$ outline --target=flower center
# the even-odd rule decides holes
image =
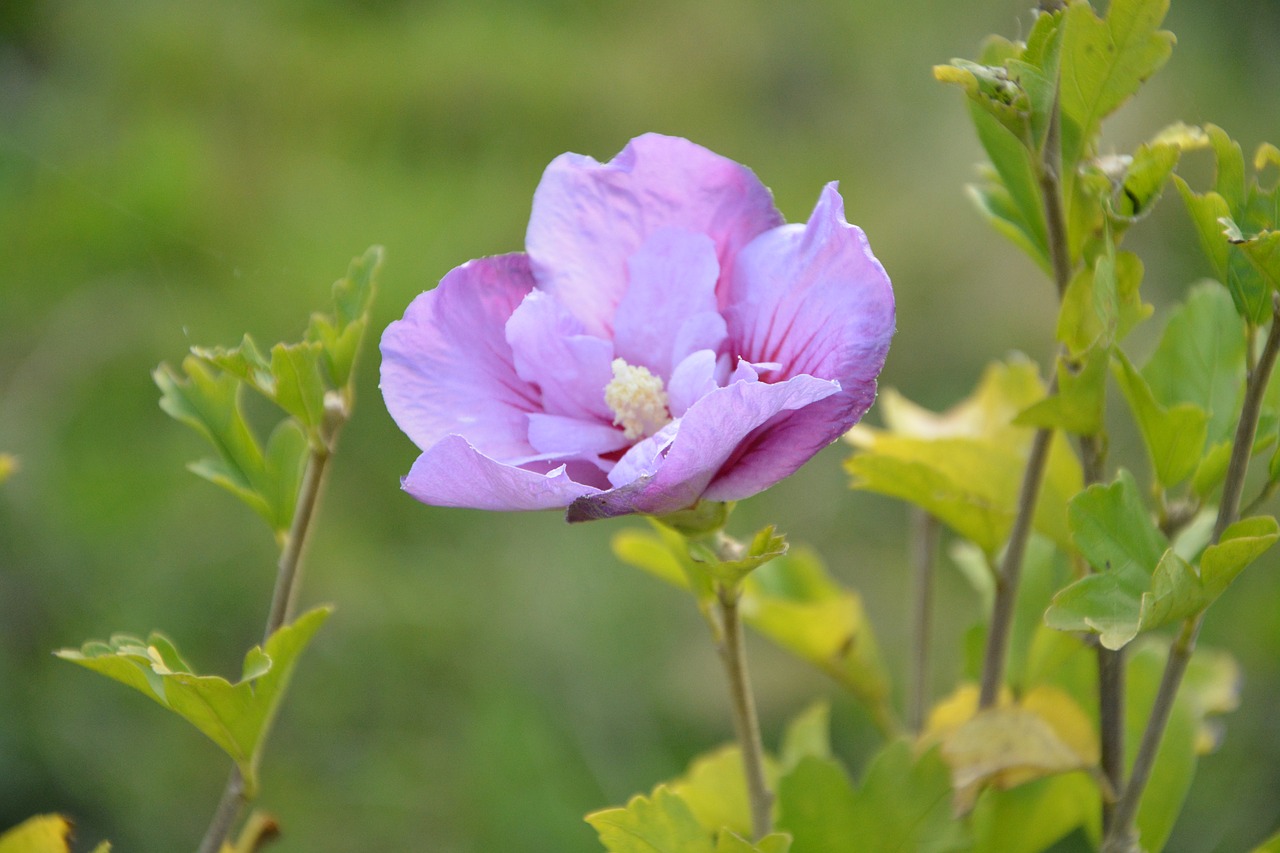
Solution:
[[[604,400],[615,416],[613,423],[623,427],[625,436],[629,441],[652,435],[672,420],[667,409],[668,397],[661,378],[652,374],[646,367],[629,365],[624,359],[617,358],[612,361],[613,378],[605,388]]]

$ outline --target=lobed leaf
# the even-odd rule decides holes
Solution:
[[[1083,578],[1060,592],[1045,615],[1046,623],[1057,630],[1096,632],[1103,647],[1115,650],[1126,645],[1140,633],[1193,616],[1211,605],[1241,572],[1280,537],[1280,525],[1272,517],[1254,517],[1233,524],[1224,532],[1219,542],[1203,551],[1198,570],[1173,549],[1166,550],[1149,576],[1137,563]]]
[[[659,786],[650,797],[635,795],[625,807],[606,809],[590,814],[585,819],[596,831],[601,842],[610,853],[716,853],[712,835],[704,829],[682,798],[664,786]]]
[[[1015,422],[1020,425],[1062,430],[1079,435],[1095,435],[1103,429],[1107,368],[1109,361],[1109,349],[1095,348],[1088,351],[1078,368],[1074,369],[1061,359],[1057,364],[1058,387],[1057,393],[1038,402],[1019,414]]]
[[[886,853],[909,850],[931,853],[968,849],[969,843],[966,826],[951,819],[949,779],[946,766],[933,749],[916,758],[911,745],[903,739],[890,742],[871,759],[861,784],[855,789],[837,761],[808,756],[778,782],[778,828],[793,835],[792,853],[823,853],[834,850],[856,850],[862,853]]]
[[[1144,505],[1133,476],[1122,468],[1111,485],[1095,484],[1073,499],[1069,508],[1069,518],[1076,545],[1082,555],[1099,572],[1124,572],[1135,569],[1149,576],[1168,547],[1167,539],[1156,527]]]
[[[732,559],[724,559],[706,543],[695,539],[687,540],[687,548],[694,561],[701,564],[707,573],[719,583],[731,589],[736,589],[745,577],[764,564],[786,553],[789,547],[784,535],[778,533],[774,527],[770,525],[756,532],[742,554]]]
[[[80,650],[62,649],[56,655],[126,684],[187,720],[224,750],[234,760],[244,776],[247,794],[252,797],[257,785],[257,769],[262,746],[301,652],[332,610],[318,607],[272,634],[263,648],[255,647],[246,654],[241,678],[235,685],[220,677],[194,674],[167,637],[155,632],[146,641],[127,635],[114,635],[108,643],[88,642]]]
[[[1067,7],[1062,20],[1060,103],[1062,123],[1062,153],[1064,174],[1072,174],[1075,165],[1084,158],[1103,119],[1136,93],[1141,84],[1159,69],[1169,57],[1175,40],[1171,32],[1158,30],[1168,10],[1168,0],[1111,0],[1105,19],[1099,18],[1088,2],[1076,0]]]

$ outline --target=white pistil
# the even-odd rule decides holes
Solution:
[[[623,427],[625,436],[629,441],[652,435],[672,420],[668,411],[668,397],[661,378],[652,374],[646,367],[629,365],[624,359],[617,358],[612,361],[613,380],[605,387],[604,400],[615,416],[613,423]]]

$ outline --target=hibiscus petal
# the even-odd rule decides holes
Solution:
[[[534,413],[529,415],[529,441],[540,454],[551,454],[559,458],[589,458],[622,449],[629,443],[621,429],[602,423],[555,415]]]
[[[692,352],[705,349],[717,350],[726,338],[727,328],[717,309],[715,291],[719,270],[714,244],[708,236],[668,227],[654,232],[627,262],[630,282],[614,317],[615,353],[632,365],[644,365],[658,376],[668,380],[675,365]]]
[[[535,385],[541,390],[541,406],[546,412],[581,419],[598,418],[609,422],[613,416],[604,400],[605,388],[612,379],[611,363],[614,357],[612,342],[583,333],[582,324],[552,295],[536,290],[527,295],[507,321],[505,336],[513,354],[515,371],[525,381]]]
[[[474,260],[449,272],[435,289],[419,295],[409,306],[402,320],[391,323],[382,336],[381,388],[387,408],[399,427],[423,450],[450,434],[464,435],[480,451],[498,460],[530,455],[533,451],[527,440],[527,413],[540,408],[534,389],[517,376],[510,347],[503,335],[503,325],[534,285],[526,255],[514,254]]]
[[[777,384],[741,382],[711,392],[692,406],[681,420],[675,438],[661,463],[651,475],[643,476],[624,486],[576,499],[569,507],[567,518],[571,523],[638,512],[662,514],[686,508],[698,500],[723,467],[734,455],[739,443],[783,412],[803,409],[839,393],[838,383],[809,376],[798,376]]]
[[[871,252],[863,231],[845,221],[842,200],[834,183],[826,186],[807,224],[783,226],[760,236],[744,249],[737,261],[728,292],[730,307],[725,310],[732,345],[739,356],[751,362],[780,362],[783,377],[805,374],[834,379],[865,409],[875,397],[875,378],[883,365],[894,328],[894,298],[887,274]]]
[[[679,362],[673,370],[667,389],[670,413],[675,418],[680,418],[698,400],[718,387],[716,380],[717,364],[716,352],[708,349],[692,353]]]
[[[598,493],[598,489],[572,481],[562,465],[545,474],[503,464],[482,454],[459,435],[449,435],[423,452],[402,481],[402,487],[419,501],[434,505],[502,511],[550,509],[564,507],[577,498]]]
[[[745,499],[762,491],[794,473],[820,450],[837,440],[859,419],[868,406],[859,404],[853,395],[839,393],[798,410],[782,413],[744,439],[705,490],[704,497],[710,500],[725,501]]]
[[[731,273],[734,255],[753,238],[783,222],[768,191],[750,169],[681,138],[649,134],[633,139],[620,154],[606,165],[584,155],[562,154],[549,165],[535,193],[526,243],[540,287],[555,294],[583,320],[589,333],[609,338],[616,308],[627,288],[627,261],[656,230],[674,226],[712,238],[721,272],[717,293],[724,289]]]

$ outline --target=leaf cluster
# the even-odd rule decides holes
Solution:
[[[199,432],[213,447],[215,455],[190,464],[190,470],[234,494],[268,523],[279,541],[283,541],[292,520],[305,464],[309,454],[328,454],[353,405],[352,376],[361,342],[367,329],[375,279],[382,257],[381,247],[372,247],[362,256],[353,260],[346,276],[334,283],[332,290],[333,311],[313,314],[301,342],[276,344],[265,354],[248,334],[236,348],[194,348],[178,370],[163,364],[152,374],[162,393],[160,405],[165,412]],[[251,425],[242,395],[247,387],[274,405],[282,415],[263,443]]]

